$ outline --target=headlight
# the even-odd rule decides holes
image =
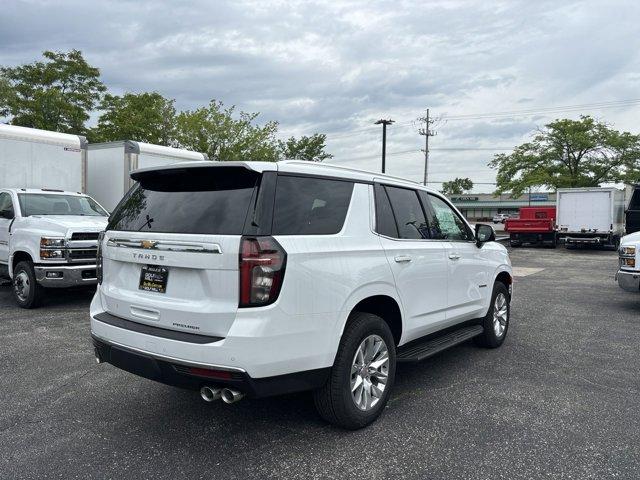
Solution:
[[[40,244],[40,258],[45,259],[59,259],[64,258],[65,254],[66,240],[62,237],[41,237]]]
[[[624,268],[635,268],[636,264],[635,256],[636,256],[636,246],[621,246],[619,249],[619,254],[620,266]]]
[[[636,251],[636,247],[634,246],[621,246],[619,250],[619,255],[622,256],[631,256],[635,257]]]
[[[40,244],[41,248],[65,248],[65,239],[62,237],[41,237]]]

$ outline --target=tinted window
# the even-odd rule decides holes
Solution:
[[[399,234],[399,238],[408,239],[420,239],[429,238],[426,220],[419,200],[417,194],[414,190],[392,187],[386,187],[395,217]]]
[[[438,239],[457,240],[471,240],[473,237],[466,224],[454,210],[445,202],[439,198],[433,195],[421,192],[422,198],[430,205],[429,214],[429,222],[431,226],[431,232],[432,238]]]
[[[10,194],[3,192],[4,193],[0,193],[0,212],[7,212],[11,217],[14,214],[13,205]]]
[[[633,210],[640,210],[640,189],[636,189],[634,192],[629,205],[628,209]]]
[[[380,185],[375,185],[375,192],[376,214],[376,232],[389,237],[398,238],[398,231],[392,209],[385,189]]]
[[[23,216],[38,215],[69,215],[92,216],[107,216],[107,212],[98,205],[93,199],[83,196],[62,195],[54,194],[43,194],[19,193],[18,198]]]
[[[273,230],[273,235],[299,235],[332,234],[338,233],[342,229],[348,209],[353,189],[353,183],[349,182],[324,179],[289,176],[280,175],[277,181],[274,211]]]
[[[232,167],[206,167],[165,170],[138,175],[139,184],[132,189],[112,214],[108,229],[113,230],[197,234],[217,234],[238,235],[242,233],[245,220],[251,205],[254,188],[260,175],[244,168]]]

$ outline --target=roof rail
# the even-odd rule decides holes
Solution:
[[[382,173],[348,167],[340,166],[333,164],[309,161],[299,160],[284,160],[280,162],[291,164],[306,165],[314,165],[318,167],[323,167],[332,168],[340,170],[366,174],[373,175],[377,177],[382,177],[414,184],[420,184],[420,182],[401,177],[395,176],[390,175]]]

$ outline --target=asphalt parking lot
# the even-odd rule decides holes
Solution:
[[[87,311],[92,291],[53,294],[42,308],[30,312],[15,307],[8,287],[0,287],[0,405],[0,479],[27,478],[361,478],[479,479],[553,478],[597,479],[640,478],[640,294],[625,293],[614,284],[615,252],[520,249],[511,252],[517,277],[509,334],[502,349],[483,351],[469,342],[422,363],[400,365],[394,396],[380,420],[365,430],[350,433],[326,425],[318,418],[308,393],[263,400],[245,400],[233,405],[203,403],[196,393],[178,390],[122,372],[109,365],[95,365],[89,334]]]

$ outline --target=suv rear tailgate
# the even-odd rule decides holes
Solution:
[[[139,181],[119,204],[111,217],[103,243],[103,279],[100,289],[103,308],[109,313],[122,318],[163,328],[198,334],[225,337],[236,315],[239,298],[239,252],[241,239],[246,223],[255,224],[254,209],[260,189],[262,174],[243,165],[202,162],[200,166],[172,167],[134,172],[133,178]]]

